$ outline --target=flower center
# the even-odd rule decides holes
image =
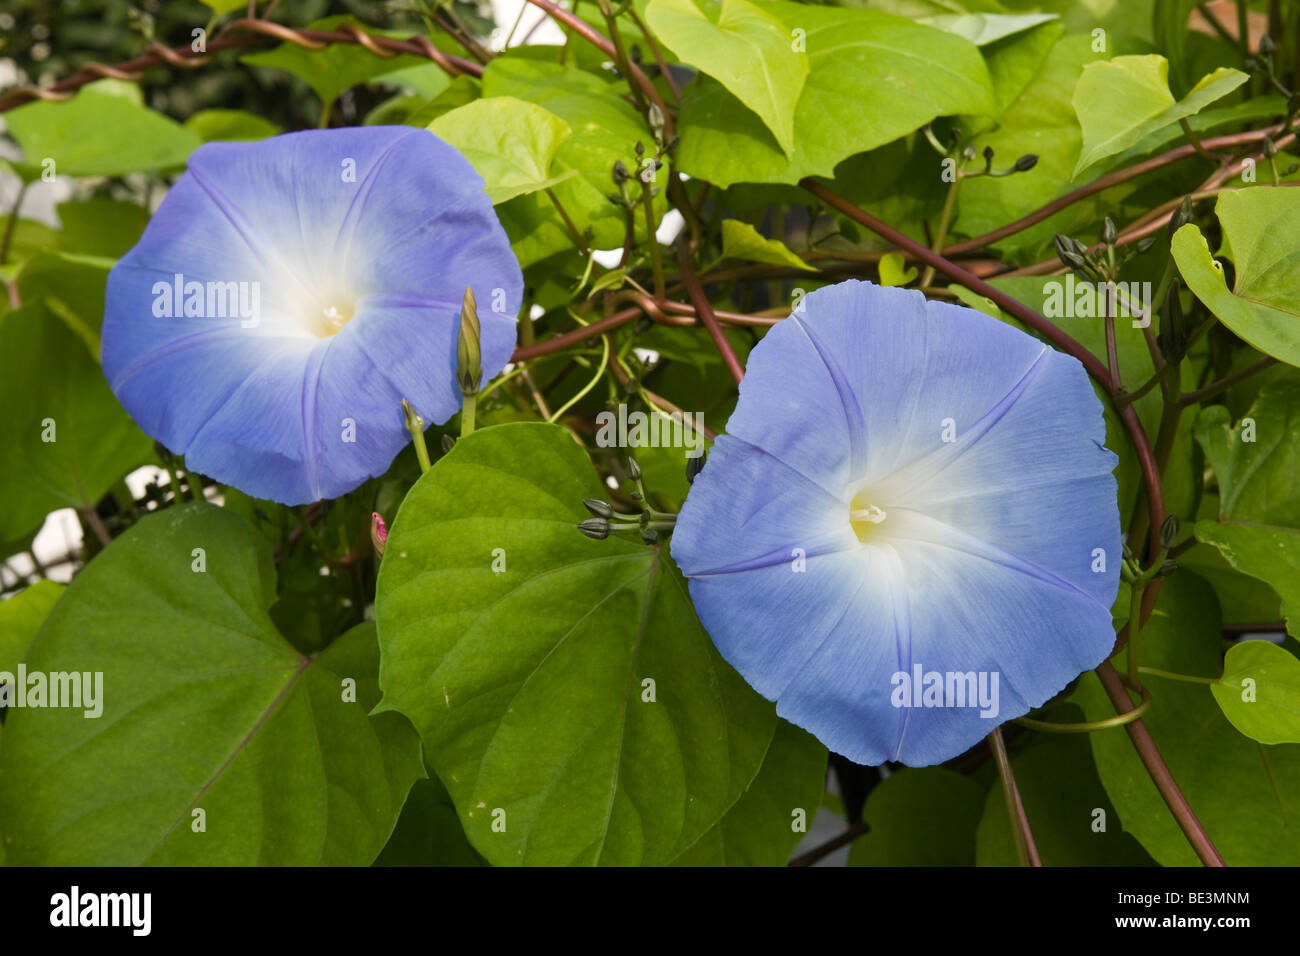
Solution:
[[[353,297],[343,292],[332,292],[302,304],[299,316],[302,326],[309,334],[319,338],[329,337],[339,332],[354,316],[356,303]]]
[[[869,493],[864,490],[853,497],[850,504],[850,520],[854,530],[860,541],[865,543],[878,534],[879,528],[887,519],[887,512],[868,498]]]

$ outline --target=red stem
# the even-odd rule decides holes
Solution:
[[[690,263],[686,245],[683,243],[678,245],[678,256],[680,272],[696,310],[697,317],[703,322],[737,384],[741,382],[744,376],[744,371],[734,351],[724,335],[718,320]]]

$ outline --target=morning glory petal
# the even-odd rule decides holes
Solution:
[[[1120,543],[1113,454],[1105,449],[1102,409],[1080,363],[975,310],[928,302],[919,293],[848,281],[813,293],[753,349],[736,411],[682,508],[671,545],[701,617],[723,656],[786,717],[857,763],[928,765],[957,756],[1002,723],[1046,702],[1079,673],[1103,661],[1115,642],[1109,610],[1118,586]],[[808,555],[803,562],[788,559],[794,548]]]
[[[483,377],[498,373],[512,352],[523,277],[477,174],[460,154],[427,131],[400,126],[290,133],[257,143],[211,143],[194,152],[185,175],[170,190],[139,242],[110,272],[103,329],[103,367],[111,388],[142,428],[201,472],[255,496],[295,504],[343,494],[383,471],[408,441],[399,402],[407,397],[428,423],[442,423],[461,406],[455,379],[455,342],[463,291],[472,287],[479,305]]]

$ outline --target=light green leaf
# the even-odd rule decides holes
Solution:
[[[722,222],[723,258],[732,258],[790,266],[809,271],[817,271],[790,250],[780,239],[764,237],[750,224],[734,219],[727,219]]]
[[[468,839],[489,862],[500,864],[653,864],[670,862],[701,838],[737,800],[758,771],[776,725],[775,712],[722,660],[700,624],[667,549],[624,539],[591,541],[575,529],[588,514],[580,502],[604,494],[585,452],[564,428],[516,422],[479,430],[463,438],[411,489],[391,527],[377,588],[376,610],[382,653],[383,709],[396,709],[410,717],[422,734],[426,754],[457,805]]]
[[[978,153],[992,147],[997,166],[1010,166],[1020,155],[1035,154],[1039,160],[1031,171],[1005,177],[977,177],[963,183],[955,229],[961,236],[981,235],[1017,219],[1072,190],[1072,175],[1083,137],[1069,97],[1086,65],[1100,60],[1088,32],[1062,34],[1062,25],[1050,22],[1025,33],[999,41],[985,50],[994,84],[997,112],[991,116],[961,117],[960,127],[983,131],[972,143]],[[1034,262],[1051,255],[1053,233],[1092,232],[1104,213],[1109,212],[1136,186],[1125,184],[1071,205],[1039,223],[994,245],[1013,261]],[[1114,54],[1136,49],[1134,42],[1123,34],[1107,33],[1107,49]]]
[[[28,648],[54,605],[65,589],[63,585],[50,580],[41,580],[8,599],[0,602],[0,672],[14,673],[19,663],[25,658]]]
[[[798,29],[805,40],[809,72],[795,112],[793,147],[787,154],[761,121],[715,80],[699,76],[684,90],[678,126],[680,137],[678,156],[682,171],[724,187],[738,182],[795,183],[807,175],[831,176],[837,164],[852,155],[881,146],[915,130],[939,115],[983,112],[992,108],[988,73],[977,47],[960,37],[874,11],[817,6],[777,0],[763,4],[763,10],[782,23],[788,38]]]
[[[1243,734],[1263,744],[1300,744],[1300,660],[1282,648],[1266,640],[1248,640],[1234,645],[1226,655],[1224,672],[1219,681],[1211,686],[1211,690],[1228,720]],[[1300,533],[1292,535],[1300,543]]]
[[[1265,747],[1243,736],[1224,716],[1207,685],[1143,675],[1155,702],[1142,719],[1180,789],[1229,866],[1300,865],[1300,834],[1294,823],[1300,816],[1300,745],[1287,744]],[[1156,608],[1140,636],[1142,665],[1189,676],[1213,678],[1223,670],[1219,609],[1212,589],[1193,574],[1181,568],[1162,587]],[[1199,861],[1124,732],[1105,731],[1088,735],[1100,778],[1125,827],[1162,866],[1196,866]],[[1095,673],[1086,672],[1071,700],[1083,708],[1087,720],[1114,717],[1115,710]],[[1123,652],[1114,663],[1121,674],[1127,666]]]
[[[369,865],[384,845],[413,781],[422,774],[417,735],[400,715],[367,716],[378,697],[376,638],[372,623],[354,628],[317,656],[303,656],[278,634],[266,612],[276,597],[271,545],[240,517],[208,504],[193,504],[146,516],[80,572],[54,608],[26,657],[27,673],[100,673],[99,717],[87,718],[82,709],[17,707],[8,714],[0,768],[0,819],[10,865]],[[205,831],[194,829],[196,809],[204,810]]]
[[[797,46],[785,25],[760,6],[744,0],[723,0],[715,23],[690,0],[651,0],[646,12],[646,20],[659,39],[680,58],[716,80],[760,118],[789,157],[794,146],[795,111],[809,71],[808,57]]]
[[[1295,255],[1294,237],[1300,227],[1300,196],[1290,189],[1256,187],[1224,192],[1215,206],[1225,237],[1224,253],[1230,255],[1236,272],[1233,291],[1228,290],[1222,266],[1211,255],[1204,237],[1193,223],[1182,227],[1174,237],[1171,248],[1181,273],[1191,291],[1232,331],[1259,350],[1293,366],[1300,366],[1300,262]]]
[[[976,831],[984,807],[985,789],[968,777],[940,767],[908,768],[896,771],[871,791],[863,811],[863,818],[871,830],[853,843],[849,859],[849,866],[971,866],[975,863]]]
[[[232,109],[209,109],[194,113],[185,121],[185,127],[205,142],[218,141],[254,141],[277,135],[281,130],[277,125],[254,113]]]
[[[624,242],[626,223],[621,206],[614,205],[607,197],[614,189],[612,170],[616,160],[632,171],[638,167],[635,143],[651,144],[654,138],[640,115],[620,97],[611,81],[585,71],[521,57],[511,53],[496,58],[485,68],[482,94],[487,97],[511,96],[542,106],[568,123],[573,134],[562,143],[556,155],[555,170],[577,169],[578,175],[558,184],[553,191],[581,234],[590,233],[589,248],[617,248]],[[525,267],[557,253],[574,250],[576,245],[547,195],[529,193],[504,203],[497,210],[518,257]],[[655,200],[657,215],[662,215],[667,199],[663,192]],[[635,217],[638,235],[644,236],[644,216]]]
[[[551,187],[576,173],[572,168],[559,176],[550,176],[551,166],[559,147],[573,132],[565,121],[542,107],[509,95],[476,100],[442,115],[428,125],[430,131],[459,150],[485,180],[485,190],[494,204]]]
[[[918,269],[906,267],[906,261],[900,253],[888,253],[881,257],[879,264],[880,281],[882,286],[905,286],[918,276]]]
[[[88,353],[85,343],[62,321],[37,301],[0,317],[0,409],[0,447],[5,448],[4,465],[0,472],[0,541],[12,540],[38,527],[48,513],[62,507],[90,507],[133,467],[152,458],[152,442],[131,421],[109,389],[95,358]]]
[[[202,4],[212,10],[215,15],[220,16],[224,14],[241,8],[246,9],[247,7],[245,0],[201,0]]]
[[[781,719],[758,774],[735,805],[693,846],[674,861],[675,866],[780,866],[786,864],[805,831],[794,826],[802,820],[806,827],[814,818],[825,787],[827,751],[815,738]]]
[[[1057,19],[1057,15],[1052,13],[1007,14],[977,13],[961,13],[957,14],[939,14],[918,18],[918,22],[960,36],[981,47]]]
[[[138,101],[101,81],[86,86],[69,100],[60,102],[40,101],[21,106],[4,114],[8,130],[24,151],[24,161],[18,168],[25,178],[34,179],[42,174],[45,160],[53,160],[53,173],[60,176],[116,176],[139,171],[152,171],[182,166],[200,141],[197,136],[174,121],[141,105]]]
[[[1228,68],[1220,68],[1205,77],[1180,101],[1175,100],[1168,83],[1168,60],[1159,55],[1117,56],[1110,60],[1086,65],[1071,100],[1083,131],[1082,150],[1074,171],[1075,177],[1106,158],[1124,152],[1156,131],[1194,115],[1206,106],[1233,91],[1248,79],[1247,74]]]

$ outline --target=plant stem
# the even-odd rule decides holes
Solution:
[[[30,184],[24,181],[19,188],[5,227],[3,238],[0,242],[0,265],[6,264],[11,243],[15,230],[20,208],[26,192]]]
[[[1140,581],[1133,584],[1131,594],[1127,649],[1128,677],[1129,686],[1140,692],[1142,688],[1139,674],[1138,657],[1139,638],[1141,626],[1142,600],[1146,585]]]
[[[1216,848],[1178,787],[1142,720],[1136,720],[1124,726],[1158,790],[1196,853],[1205,865],[1220,867],[1225,865]],[[1125,713],[1133,709],[1122,680],[1108,660],[1095,670],[1118,713]]]
[[[956,201],[963,178],[961,170],[957,168],[954,180],[950,185],[946,196],[939,223],[931,246],[932,250],[936,255],[940,254],[951,224]],[[920,285],[926,287],[931,285],[936,269],[932,263],[927,265],[923,273]]]
[[[678,244],[679,269],[696,309],[697,317],[703,322],[734,379],[739,384],[744,376],[744,371],[734,351],[724,335],[716,316],[690,263],[688,254],[684,245]]]
[[[665,288],[661,249],[656,234],[656,225],[650,184],[642,180],[641,184],[647,234],[647,241],[650,248],[654,280],[654,289],[656,298],[661,299],[665,297]]]
[[[996,763],[1002,787],[1018,858],[1022,867],[1041,867],[1042,864],[1015,780],[1000,728],[995,728],[987,739]]]
[[[1167,679],[1185,682],[1212,685],[1219,682],[1219,678],[1209,678],[1185,675],[1154,668],[1144,666],[1137,669],[1143,673]]]
[[[1245,368],[1195,391],[1181,395],[1177,402],[1182,406],[1194,404],[1206,398],[1211,397],[1256,373],[1276,363],[1277,359],[1270,356],[1265,356]]]

